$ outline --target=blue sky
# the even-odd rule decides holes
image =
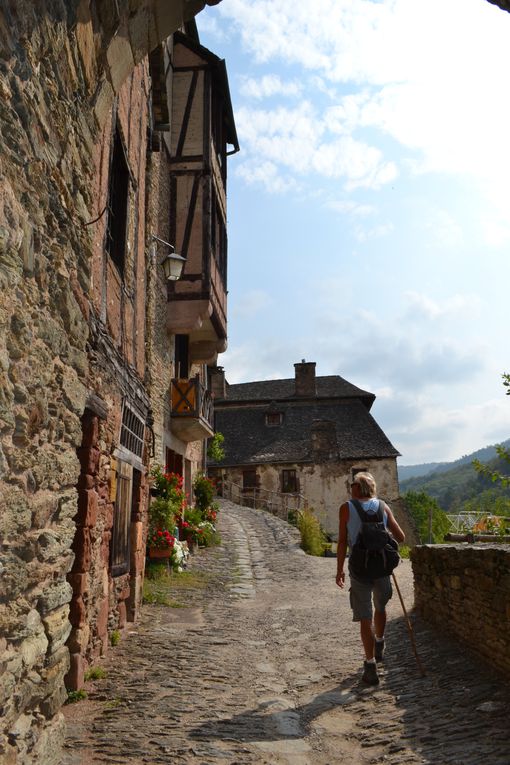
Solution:
[[[505,396],[500,374],[510,370],[507,327],[510,236],[510,103],[508,91],[510,16],[483,0],[294,0],[225,0],[196,17],[202,44],[226,59],[241,151],[229,163],[229,348],[219,359],[230,383],[294,376],[293,364],[302,359],[316,362],[318,375],[338,374],[378,396],[371,412],[401,454],[401,464],[454,459],[473,450],[510,437],[510,402]]]

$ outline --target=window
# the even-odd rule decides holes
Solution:
[[[281,479],[282,491],[284,493],[294,493],[298,492],[298,481],[296,471],[295,469],[286,469],[282,471]]]
[[[143,456],[144,438],[145,428],[144,421],[129,407],[127,403],[124,403],[120,440],[120,445],[124,447],[141,459]]]
[[[253,489],[257,488],[257,472],[255,469],[243,470],[243,489]]]
[[[275,427],[281,425],[283,421],[283,414],[279,412],[271,412],[266,414],[266,425],[270,427]]]
[[[111,571],[113,578],[129,571],[130,565],[130,523],[133,510],[133,501],[140,493],[135,490],[135,486],[140,486],[140,472],[136,470],[129,464],[119,460],[117,464],[116,475],[116,491],[110,552],[111,556]]]
[[[189,375],[189,335],[175,335],[175,375],[177,379],[188,379]]]
[[[183,475],[183,457],[179,454],[169,448],[166,448],[165,467],[167,472]]]
[[[129,457],[128,453],[142,459],[144,448],[145,425],[143,420],[124,402],[120,435],[119,452],[124,453],[125,458],[118,459],[112,464],[111,483],[111,494],[114,499],[113,525],[110,546],[110,562],[112,577],[120,576],[130,570],[130,542],[131,520],[139,512],[141,476],[141,472],[133,467],[131,463],[134,457]]]
[[[108,198],[108,213],[106,243],[106,250],[122,275],[124,275],[126,247],[127,216],[128,208],[130,174],[118,125],[115,132],[110,173],[110,178]]]
[[[362,468],[352,468],[351,473],[351,480],[354,481],[356,474],[363,472],[368,472],[368,469],[364,467]]]

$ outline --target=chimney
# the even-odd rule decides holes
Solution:
[[[335,421],[319,420],[314,420],[311,426],[311,440],[313,457],[316,462],[323,462],[329,460],[333,460],[338,458],[338,447],[336,425]]]
[[[209,369],[210,375],[210,387],[213,398],[220,399],[225,399],[227,395],[226,392],[226,386],[225,373],[223,367],[219,366],[217,367],[212,367]]]
[[[299,363],[294,364],[295,370],[295,395],[302,397],[316,397],[316,378],[315,374],[316,362],[306,362],[304,359]]]

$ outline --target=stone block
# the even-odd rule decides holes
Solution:
[[[86,572],[90,569],[91,559],[91,543],[90,530],[87,528],[77,528],[75,538],[72,547],[75,554],[75,560],[73,566],[73,573],[79,572],[82,573]]]
[[[181,3],[171,3],[166,0],[153,0],[154,15],[156,20],[157,32],[157,36],[159,41],[165,40],[167,37],[180,28],[184,20],[182,5]],[[198,2],[199,9],[204,8],[204,2]],[[187,5],[191,5],[188,1]]]
[[[43,621],[48,639],[48,644],[50,653],[55,653],[58,649],[64,645],[71,631],[71,624],[69,620],[69,607],[66,605],[44,616]]]
[[[70,655],[70,667],[65,679],[65,687],[69,690],[78,690],[83,687],[86,667],[86,663],[83,657],[80,653],[74,653]]]
[[[30,762],[39,763],[46,765],[61,765],[62,759],[62,753],[65,737],[65,723],[62,714],[57,714],[48,721],[48,723],[40,733],[38,738],[31,753]]]
[[[162,41],[158,38],[154,17],[149,8],[142,6],[136,13],[130,17],[128,24],[129,32],[129,36],[134,62],[137,64]]]
[[[39,705],[41,713],[48,719],[52,719],[62,707],[67,698],[67,691],[62,679],[59,685],[52,694],[46,697]]]
[[[104,567],[107,568],[109,564],[110,554],[110,547],[111,531],[105,531],[102,536],[101,551],[101,561]]]
[[[94,488],[95,482],[93,476],[81,472],[77,483],[77,487],[79,491],[86,491],[90,489]]]
[[[71,585],[66,581],[61,581],[53,584],[45,589],[38,602],[38,611],[43,616],[63,605],[68,604],[71,600],[73,592]]]
[[[80,447],[77,451],[78,458],[80,462],[82,474],[83,473],[94,476],[98,473],[100,453],[98,449],[93,447]]]
[[[87,411],[82,420],[82,447],[97,447],[99,435],[99,417]]]
[[[83,626],[86,622],[87,616],[87,610],[82,597],[78,596],[78,597],[73,598],[70,607],[69,619],[73,627],[79,627]]]
[[[81,0],[78,18],[75,30],[76,39],[81,65],[83,75],[89,89],[90,90],[96,79],[96,70],[97,66],[95,54],[94,38],[88,0]]]
[[[74,596],[82,596],[89,592],[89,575],[86,573],[70,573],[68,576],[68,580],[72,588]]]
[[[0,536],[4,537],[17,536],[21,533],[30,529],[32,520],[32,508],[29,499],[22,489],[15,486],[2,485],[2,511],[0,514]]]
[[[81,627],[76,629],[72,628],[68,642],[68,646],[71,653],[85,653],[90,641],[90,628],[88,624],[86,624]]]
[[[98,497],[97,492],[93,489],[85,491],[80,491],[78,499],[78,511],[76,517],[76,523],[80,526],[85,526],[90,528],[96,525],[98,513]]]
[[[133,54],[130,43],[126,36],[119,34],[112,38],[106,52],[106,58],[109,74],[109,78],[115,93],[118,93],[124,81],[134,68],[134,61]]]
[[[125,601],[120,601],[118,604],[118,626],[121,630],[126,624],[127,614],[126,605]]]
[[[107,639],[108,633],[108,627],[109,605],[108,599],[105,598],[100,604],[98,611],[96,623],[95,627],[97,635],[101,641]]]
[[[46,654],[49,643],[42,623],[32,632],[34,633],[22,641],[20,647],[20,653],[24,664],[27,668],[31,668],[42,663]]]

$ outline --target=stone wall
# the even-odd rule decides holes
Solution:
[[[415,607],[427,621],[452,634],[496,667],[510,674],[510,547],[501,545],[444,544],[418,546],[413,549],[411,555],[415,584]]]
[[[102,648],[106,628],[123,623],[138,596],[121,581],[105,581],[99,571],[93,587],[101,587],[99,600],[83,575],[88,555],[106,561],[112,507],[108,484],[122,398],[128,391],[147,407],[147,399],[138,382],[144,373],[143,338],[136,338],[136,325],[143,325],[144,302],[139,297],[120,319],[128,329],[119,351],[115,343],[115,320],[110,325],[113,341],[96,319],[103,319],[93,292],[101,210],[97,207],[104,180],[97,177],[98,151],[105,147],[102,165],[107,166],[111,112],[122,91],[134,68],[151,50],[204,5],[197,0],[119,0],[5,0],[0,11],[0,533],[0,657],[2,672],[0,679],[0,762],[58,764],[63,727],[58,711],[66,695],[63,679],[69,669],[69,604],[73,596],[71,651],[79,654],[86,643],[92,654]],[[113,415],[99,422],[98,443],[87,438],[81,422],[93,392],[101,394],[100,408]],[[140,517],[131,519],[132,555],[138,562],[143,545]],[[79,631],[92,612],[96,625],[89,638]],[[143,230],[132,237],[139,249]]]

